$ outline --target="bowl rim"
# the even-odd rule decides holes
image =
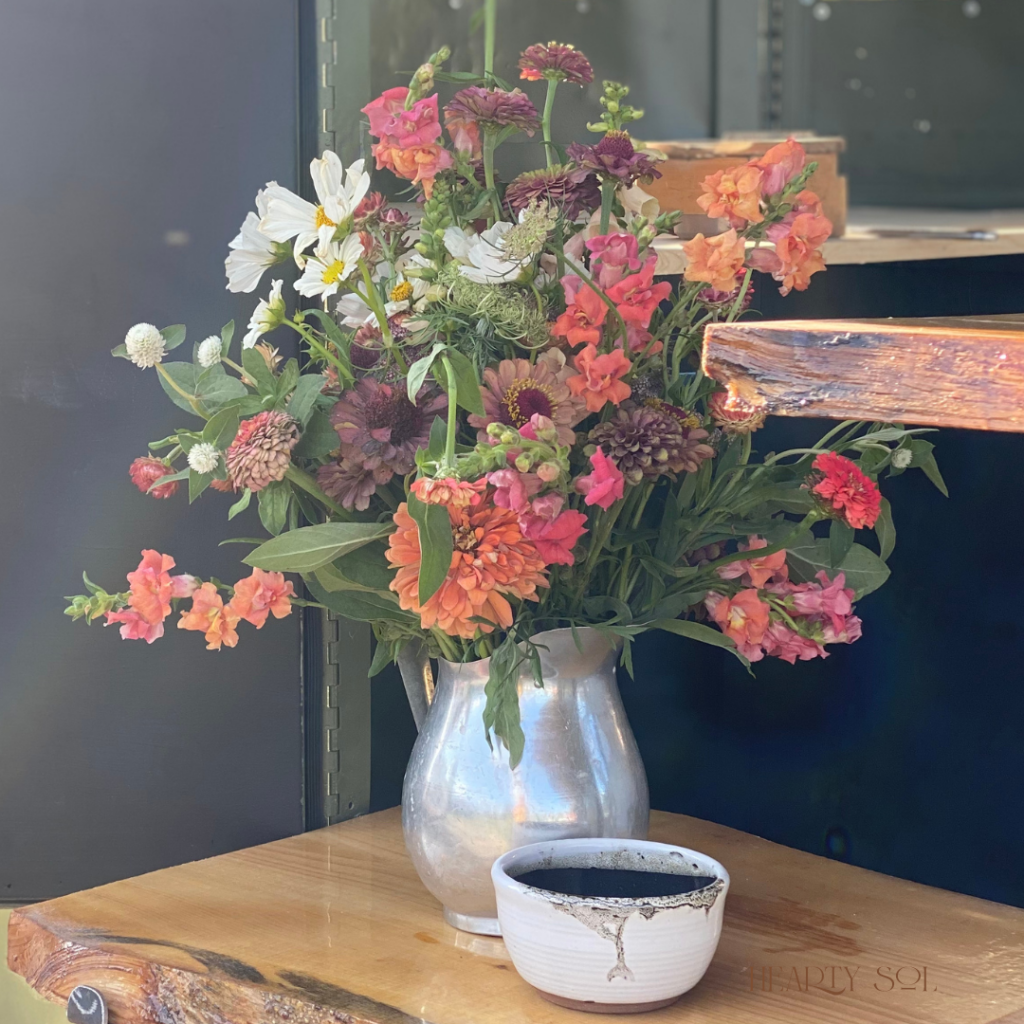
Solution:
[[[597,837],[593,838],[568,838],[544,841],[514,848],[495,859],[491,869],[491,876],[496,892],[503,889],[547,903],[554,901],[567,904],[581,904],[618,908],[653,906],[663,908],[703,905],[702,898],[714,892],[712,903],[727,892],[731,881],[728,871],[721,863],[711,856],[689,848],[646,840]],[[696,858],[702,869],[717,881],[696,891],[673,896],[657,897],[585,897],[552,892],[524,884],[508,873],[508,867],[518,866],[524,859],[528,864],[532,858],[556,856],[560,852],[601,852],[623,850],[663,854],[681,854],[686,858]]]

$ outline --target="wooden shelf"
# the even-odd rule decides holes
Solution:
[[[1024,210],[972,211],[852,207],[849,212],[849,222],[845,236],[827,241],[824,251],[827,264],[832,266],[1005,255],[1024,253]],[[657,273],[662,275],[681,274],[687,264],[680,239],[664,238],[655,243],[659,258]],[[997,237],[991,241],[941,237],[940,232],[961,232],[979,229],[994,232]],[[930,237],[878,237],[875,231],[933,232]]]
[[[709,326],[704,333],[703,370],[745,401],[776,415],[893,422],[915,425],[1024,432],[1024,314],[985,317],[843,321],[749,321]]]
[[[16,911],[10,921],[9,965],[47,997],[63,1003],[76,984],[90,984],[104,994],[111,1008],[111,1024],[214,1024],[572,1024],[587,1024],[588,1018],[546,1003],[517,976],[501,941],[457,932],[443,924],[439,905],[422,887],[403,848],[399,811],[393,810],[267,845],[142,876]],[[1024,1020],[1024,911],[914,884],[785,848],[743,833],[692,818],[655,812],[651,838],[700,849],[725,863],[732,876],[721,945],[705,979],[679,1003],[649,1018],[667,1024],[979,1024]]]

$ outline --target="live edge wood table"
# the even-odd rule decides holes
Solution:
[[[63,1004],[78,984],[91,985],[106,997],[112,1024],[581,1024],[614,1018],[583,1015],[545,1003],[517,975],[500,940],[459,933],[443,924],[440,905],[423,889],[403,848],[399,811],[391,810],[285,840],[120,882],[16,911],[9,924],[9,965],[44,995]],[[724,862],[732,876],[720,948],[704,980],[672,1007],[647,1016],[651,1021],[708,1024],[1024,1024],[1024,911],[911,883],[779,846],[753,836],[689,817],[654,812],[651,838],[696,848]]]

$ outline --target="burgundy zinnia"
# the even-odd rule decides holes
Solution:
[[[534,201],[544,201],[561,210],[568,219],[573,220],[583,211],[590,212],[600,206],[600,188],[593,171],[581,167],[571,168],[561,165],[522,173],[510,183],[506,192],[506,200],[516,216]]]
[[[591,83],[594,77],[592,66],[586,56],[571,45],[552,41],[546,44],[535,44],[528,47],[522,54],[519,61],[522,79],[530,81],[538,81],[542,79],[565,81],[582,86]]]
[[[497,89],[489,90],[481,86],[471,86],[458,92],[445,107],[446,120],[454,117],[459,123],[476,122],[486,131],[497,132],[506,127],[514,127],[532,136],[541,124],[537,111],[530,99],[518,88],[511,91]]]
[[[383,467],[390,473],[405,475],[414,468],[416,450],[427,445],[433,417],[447,409],[447,398],[444,394],[429,395],[421,392],[416,405],[409,401],[403,383],[385,384],[367,377],[358,381],[355,387],[345,392],[332,410],[330,418],[340,438],[342,456],[368,471],[376,471]]]
[[[629,187],[638,180],[648,183],[661,176],[650,157],[642,152],[637,152],[628,133],[623,131],[611,131],[595,147],[577,143],[571,144],[568,149],[568,157],[582,167],[596,171],[607,178],[616,179]]]
[[[347,509],[366,510],[378,484],[386,484],[393,475],[390,468],[381,463],[374,469],[367,469],[360,460],[343,457],[341,459],[322,466],[317,470],[317,481],[323,492]]]

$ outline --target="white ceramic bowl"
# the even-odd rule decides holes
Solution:
[[[519,974],[549,1000],[572,1008],[597,1012],[637,1012],[665,1007],[698,983],[712,960],[720,937],[729,876],[724,867],[712,858],[685,848],[629,839],[564,839],[517,848],[499,857],[492,867],[500,925],[507,949]],[[562,867],[594,867],[708,876],[716,880],[704,888],[683,895],[633,898],[587,897],[560,894],[523,884],[515,879],[531,870]]]

